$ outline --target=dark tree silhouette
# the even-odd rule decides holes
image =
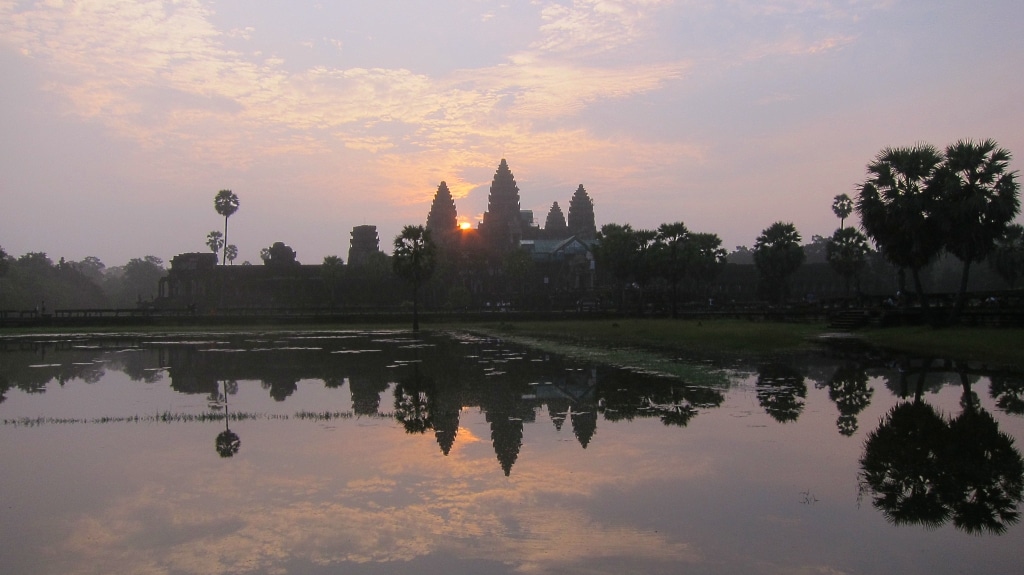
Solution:
[[[225,244],[227,244],[228,238],[228,218],[238,211],[240,204],[238,196],[231,191],[225,189],[218,192],[215,197],[214,202],[216,212],[224,217],[225,223],[223,238]],[[222,265],[226,262],[226,256],[222,261]]]
[[[989,391],[991,396],[996,402],[996,406],[1008,413],[1018,415],[1024,415],[1024,378],[1019,376],[1007,375],[992,375],[990,379]]]
[[[920,401],[903,403],[890,410],[876,430],[869,434],[860,463],[862,488],[872,492],[873,503],[893,524],[920,524],[930,527],[937,527],[951,520],[958,529],[975,534],[989,533],[1000,534],[1019,519],[1018,506],[1024,498],[1024,460],[1014,446],[1012,438],[1001,432],[992,416],[971,402],[969,385],[965,383],[965,407],[962,414],[948,423],[929,405]]]
[[[868,166],[868,179],[861,185],[856,204],[856,208],[861,217],[862,225],[868,237],[872,239],[886,259],[898,267],[911,270],[915,288],[924,308],[929,307],[920,276],[920,270],[936,257],[942,247],[941,211],[935,187],[930,185],[933,174],[941,161],[941,156],[936,148],[925,143],[909,148],[887,148],[882,150]]]
[[[945,249],[961,260],[963,268],[957,301],[953,314],[954,321],[963,310],[971,264],[985,259],[994,249],[997,241],[1020,211],[1019,190],[1015,172],[1007,171],[1011,154],[990,139],[980,142],[963,140],[947,147],[943,164],[935,171],[934,182],[943,207]]]
[[[690,233],[683,222],[663,223],[657,230],[656,243],[658,266],[660,273],[670,285],[670,304],[672,317],[677,319],[678,286],[687,274],[690,260],[687,256],[687,250],[690,237]]]
[[[870,488],[873,493],[873,504],[890,521],[897,525],[917,523],[932,527],[940,526],[949,519],[950,513],[942,500],[942,467],[940,460],[946,428],[946,424],[930,405],[923,402],[906,402],[893,407],[883,419],[878,429],[870,433],[866,441],[864,453],[860,461],[862,485]]]
[[[780,423],[792,422],[798,419],[804,408],[807,389],[804,378],[796,369],[788,365],[780,364],[767,364],[760,368],[755,386],[758,401],[767,414]]]
[[[727,253],[725,249],[721,247],[722,241],[715,233],[695,233],[691,232],[686,246],[687,262],[687,275],[697,288],[703,289],[712,282],[724,268],[726,263]]]
[[[224,250],[224,255],[230,265],[233,265],[234,260],[238,257],[238,250],[237,245],[231,244],[225,246]]]
[[[392,262],[393,270],[397,275],[410,283],[413,288],[413,331],[419,331],[418,310],[420,288],[430,277],[434,271],[436,259],[436,249],[429,231],[422,226],[406,226],[394,240],[394,249]]]
[[[858,428],[857,415],[869,405],[874,391],[868,382],[868,376],[864,369],[855,365],[848,365],[839,367],[829,382],[829,397],[836,405],[840,414],[836,423],[839,432],[845,436],[851,436]]]
[[[228,395],[237,391],[237,383],[232,381],[230,384],[234,384],[234,389],[230,390],[228,381],[223,381],[223,388],[224,415],[225,425],[225,430],[217,435],[215,442],[216,450],[220,457],[225,458],[231,457],[238,453],[240,446],[240,440],[239,436],[231,431],[229,427]]]
[[[212,231],[208,233],[206,240],[206,244],[214,255],[219,255],[221,250],[224,248],[224,241],[223,234],[219,231]]]
[[[867,265],[867,257],[870,251],[867,239],[862,233],[853,228],[842,228],[836,230],[832,237],[826,243],[826,260],[835,272],[844,279],[846,292],[848,295],[851,281],[859,278],[860,274]]]
[[[1017,508],[1024,495],[1024,462],[1011,437],[999,431],[997,423],[988,412],[975,408],[969,408],[949,423],[949,440],[945,447],[945,460],[950,480],[944,494],[952,513],[953,523],[958,528],[969,533],[981,533],[988,532],[1000,534],[1006,531],[1008,525],[1018,522],[1020,515]]]
[[[754,262],[760,277],[763,296],[778,303],[782,303],[788,295],[788,278],[804,263],[805,255],[800,243],[801,237],[792,223],[776,222],[764,230],[754,243]]]
[[[854,204],[850,197],[846,193],[835,196],[833,200],[832,209],[834,213],[841,221],[840,229],[845,228],[845,218],[849,216],[854,210]]]

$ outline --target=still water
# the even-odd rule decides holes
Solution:
[[[248,573],[1015,573],[1024,566],[1024,528],[1018,523],[1024,479],[1019,445],[1024,441],[1024,375],[979,365],[836,350],[801,356],[730,362],[689,360],[703,372],[700,384],[563,357],[469,334],[334,331],[188,335],[44,336],[0,339],[0,573],[181,574]]]

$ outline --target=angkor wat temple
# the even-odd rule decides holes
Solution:
[[[439,267],[425,303],[437,307],[463,307],[505,302],[529,291],[550,299],[557,294],[567,301],[574,301],[594,286],[594,262],[592,250],[597,231],[592,200],[581,184],[571,197],[567,219],[557,201],[551,205],[542,228],[535,222],[532,210],[521,210],[519,188],[505,159],[501,160],[490,186],[487,211],[476,229],[459,228],[456,204],[445,182],[440,183],[425,222],[439,248]],[[203,314],[226,308],[363,307],[393,305],[405,299],[404,286],[390,274],[389,258],[380,250],[376,226],[364,225],[352,229],[347,265],[299,264],[294,250],[279,241],[261,253],[264,265],[218,266],[215,253],[182,253],[172,259],[168,275],[160,282],[158,308],[187,308]]]

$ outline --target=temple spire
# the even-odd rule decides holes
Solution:
[[[570,202],[567,225],[569,229],[569,233],[582,240],[593,240],[596,236],[597,231],[595,221],[593,203],[582,184],[580,184],[573,196]]]

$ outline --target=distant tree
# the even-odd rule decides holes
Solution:
[[[803,264],[805,257],[803,249],[800,244],[801,238],[793,223],[776,222],[764,230],[754,243],[754,259],[762,284],[763,295],[780,304],[788,295],[788,278]]]
[[[638,315],[643,316],[645,312],[645,294],[652,281],[658,276],[657,250],[656,245],[657,232],[653,230],[640,229],[633,232],[634,244],[637,249],[633,263],[633,277],[638,290]]]
[[[224,246],[224,241],[223,234],[218,231],[212,231],[207,234],[206,244],[216,256],[218,255]]]
[[[856,204],[866,235],[873,240],[885,258],[898,267],[911,270],[915,287],[923,307],[927,309],[928,301],[921,281],[920,270],[938,255],[943,243],[939,203],[935,187],[928,185],[942,158],[937,149],[928,144],[919,144],[909,148],[884,148],[868,166],[868,179],[861,185]]]
[[[413,331],[419,331],[418,315],[419,288],[428,280],[434,271],[436,250],[429,231],[422,226],[405,226],[400,234],[395,237],[392,263],[395,274],[412,284],[413,290]]]
[[[268,248],[261,250],[261,256],[265,265],[278,267],[297,266],[301,264],[297,261],[297,254],[293,249],[282,242],[276,242]]]
[[[231,191],[225,189],[218,192],[214,200],[216,212],[225,218],[225,223],[223,239],[226,245],[228,238],[228,218],[239,210],[240,203],[238,196]],[[226,254],[222,261],[222,265],[225,263],[226,259]]]
[[[329,255],[324,258],[321,268],[321,274],[328,287],[331,297],[331,303],[332,307],[336,305],[336,296],[337,288],[344,274],[344,267],[342,258],[335,255]]]
[[[997,240],[992,254],[989,259],[990,265],[996,272],[1000,276],[1009,284],[1011,289],[1015,288],[1016,281],[1024,275],[1024,226],[1016,223],[1007,227],[1002,236]]]
[[[147,298],[152,299],[158,292],[159,280],[166,274],[162,259],[150,255],[143,258],[133,258],[124,266],[123,271],[120,302],[121,305],[130,305],[136,302],[140,302]]]
[[[953,314],[954,320],[963,309],[971,264],[985,259],[994,249],[997,241],[1020,211],[1019,190],[1015,172],[1007,171],[1011,154],[990,139],[980,142],[962,140],[946,148],[944,161],[934,173],[933,182],[943,205],[943,235],[945,249],[961,260],[963,265],[960,287]]]
[[[746,246],[737,246],[734,250],[727,255],[727,262],[731,264],[746,265],[751,265],[754,263],[753,258],[753,252]]]
[[[238,257],[238,249],[236,245],[232,244],[224,247],[225,252],[224,254],[228,262],[233,265],[234,260]]]
[[[619,284],[619,310],[623,308],[624,303],[623,296],[626,285],[632,280],[634,261],[639,249],[636,243],[634,232],[630,224],[621,225],[613,223],[603,225],[597,236],[597,242],[594,252],[597,263],[601,268]]]
[[[664,223],[657,229],[655,242],[658,253],[658,267],[662,276],[669,283],[671,315],[674,319],[678,317],[678,286],[687,275],[690,259],[687,252],[690,239],[690,233],[683,222]]]
[[[76,269],[97,285],[102,285],[104,272],[106,267],[98,257],[92,256],[87,256],[80,261],[73,264]]]
[[[0,279],[7,275],[10,268],[9,257],[1,245],[0,248]],[[7,295],[0,291],[0,308],[4,308],[5,301],[2,296]],[[3,401],[2,389],[0,389],[0,402]]]
[[[687,275],[696,286],[703,288],[712,282],[724,268],[727,258],[727,251],[721,247],[722,241],[715,233],[691,233],[686,245],[687,259]]]
[[[7,274],[10,267],[9,257],[5,250],[0,245],[0,277],[1,277]]]
[[[803,246],[805,257],[805,263],[812,264],[827,263],[827,250],[828,238],[822,236],[817,234],[811,236],[811,241]]]
[[[846,292],[848,295],[851,280],[859,280],[860,273],[865,269],[870,248],[866,237],[853,227],[837,229],[826,245],[826,259],[834,271],[844,279]]]
[[[841,221],[840,229],[845,228],[845,218],[849,216],[854,210],[854,204],[850,197],[846,193],[835,196],[833,200],[832,209],[834,213]]]

